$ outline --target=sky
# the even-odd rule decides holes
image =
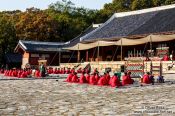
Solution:
[[[1,0],[0,5],[0,11],[15,10],[20,10],[24,11],[26,8],[37,7],[35,8],[45,9],[47,8],[49,4],[54,3],[57,1],[62,1],[60,0]],[[100,9],[104,7],[102,6],[106,3],[109,3],[113,1],[111,0],[71,0],[75,5],[76,6],[82,6],[86,8],[95,9]]]

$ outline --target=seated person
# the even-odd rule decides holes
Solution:
[[[82,73],[82,68],[79,68],[77,71],[77,73]]]
[[[168,54],[165,54],[163,58],[163,61],[169,61],[170,60],[168,56]]]
[[[89,82],[90,76],[89,72],[87,72],[86,76],[86,80],[88,84]]]
[[[70,73],[65,81],[68,82],[72,82],[72,77],[74,76],[73,73]]]
[[[107,83],[106,78],[106,73],[103,73],[105,74],[101,77],[99,79],[97,84],[100,86],[104,86],[109,84]]]
[[[70,72],[70,69],[68,67],[65,72],[67,74],[71,73]]]
[[[72,82],[77,83],[79,82],[79,80],[76,72],[75,72],[72,78]]]
[[[129,73],[125,72],[123,77],[122,78],[122,85],[124,85],[133,84],[134,80],[130,78],[132,77],[129,75],[131,75],[130,71]]]
[[[73,74],[74,74],[75,70],[73,67],[70,72]]]
[[[117,75],[118,74],[114,74],[114,75],[110,80],[110,86],[113,87],[117,87],[122,86],[122,85]]]
[[[61,74],[65,74],[65,68],[62,68],[61,70]]]
[[[98,71],[95,75],[96,82],[98,82],[98,81],[100,77],[98,73]]]
[[[134,81],[131,77],[131,72],[128,72],[128,75],[129,83],[132,84],[134,83]]]
[[[164,83],[164,79],[163,76],[158,76],[157,81],[159,83]]]
[[[56,67],[55,70],[53,72],[54,74],[58,74],[58,71]]]
[[[150,77],[150,73],[148,71],[147,73],[143,75],[143,83],[148,84],[152,83],[151,82]]]
[[[97,68],[95,68],[93,73],[98,73],[98,72]]]
[[[95,78],[96,73],[91,75],[89,80],[89,84],[94,85],[98,84],[97,83],[97,82]]]
[[[81,77],[80,75],[79,83],[82,83],[80,84],[85,83],[88,82],[86,80],[86,76],[85,78],[84,73],[82,73]]]
[[[111,83],[109,82],[111,77],[110,78],[109,71],[107,71],[106,74],[106,80],[108,84]]]

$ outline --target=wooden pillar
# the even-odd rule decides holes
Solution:
[[[80,51],[78,50],[77,58],[77,62],[80,62]]]
[[[150,45],[151,55],[151,59],[153,57],[152,54],[153,56],[152,51],[152,37],[150,35]]]
[[[99,61],[100,48],[99,43],[98,41],[97,53],[97,61]]]
[[[86,61],[87,63],[89,58],[88,53],[88,49],[86,52]]]
[[[59,51],[59,67],[61,63],[61,51]]]
[[[121,62],[123,59],[123,51],[122,42],[122,38],[121,40]]]
[[[97,55],[97,59],[99,62],[99,47],[98,45]]]

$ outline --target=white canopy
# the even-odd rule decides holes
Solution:
[[[116,42],[102,41],[95,41],[97,42],[87,43],[78,43],[74,46],[68,48],[64,48],[64,49],[71,50],[85,50],[97,47],[98,46],[109,46],[117,44],[116,43]]]
[[[63,49],[72,50],[85,50],[93,48],[100,46],[108,46],[115,45],[122,46],[120,45],[124,46],[128,46],[137,45],[144,44],[150,42],[160,42],[174,40],[175,38],[175,34],[171,34],[173,35],[150,35],[146,37],[139,39],[133,39],[121,38],[120,40],[116,41],[98,41],[90,43],[78,43],[74,46],[66,48]]]

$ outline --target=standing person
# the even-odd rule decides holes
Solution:
[[[41,63],[40,68],[41,77],[45,77],[46,70],[44,65],[45,64]]]
[[[9,70],[9,68],[8,64],[6,64],[5,69],[8,70]]]

